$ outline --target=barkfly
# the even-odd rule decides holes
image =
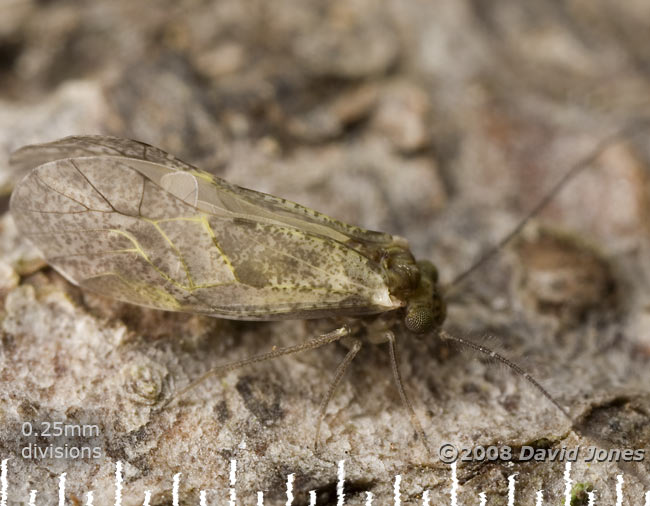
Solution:
[[[319,347],[345,338],[348,350],[320,404],[315,440],[318,445],[320,425],[328,404],[345,371],[362,346],[361,335],[376,343],[387,343],[393,376],[400,396],[418,436],[429,452],[426,437],[404,388],[399,371],[395,328],[402,325],[408,335],[435,334],[498,360],[523,377],[570,420],[568,412],[525,370],[488,348],[442,330],[446,309],[436,268],[430,261],[415,261],[405,238],[352,226],[285,199],[242,188],[193,167],[159,149],[140,142],[105,136],[73,136],[48,143],[23,147],[13,154],[12,163],[21,169],[33,168],[15,187],[9,206],[20,231],[40,249],[51,266],[74,284],[126,302],[161,310],[189,312],[236,320],[270,320],[357,316],[341,327],[296,345],[274,350],[211,370],[175,394],[174,400],[207,377],[269,359]],[[636,124],[601,143],[589,157],[576,164],[514,230],[477,263],[450,284],[455,287],[518,233],[526,221],[548,203],[567,181],[591,163],[608,144],[638,128]]]

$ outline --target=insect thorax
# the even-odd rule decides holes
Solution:
[[[404,317],[404,323],[411,332],[421,334],[429,331],[441,325],[446,317],[446,307],[438,286],[438,273],[436,268],[430,261],[416,261],[407,246],[398,243],[386,249],[382,264],[391,295],[405,302]]]

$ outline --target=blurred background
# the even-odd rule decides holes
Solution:
[[[436,262],[447,283],[510,230],[572,165],[593,151],[599,141],[638,118],[650,117],[650,3],[646,0],[491,0],[220,0],[132,1],[0,0],[0,182],[6,211],[8,194],[20,175],[8,166],[9,153],[22,145],[82,133],[102,133],[146,141],[234,183],[288,198],[351,223],[407,237],[416,255]],[[252,459],[243,481],[253,490],[281,488],[285,472],[300,472],[298,494],[317,488],[325,498],[336,475],[331,463],[347,457],[358,490],[390,491],[390,472],[403,472],[407,496],[415,500],[424,488],[444,490],[448,469],[423,455],[391,384],[385,353],[370,349],[332,407],[324,428],[325,458],[308,452],[318,400],[344,351],[334,348],[300,360],[295,368],[270,364],[241,374],[236,387],[204,392],[205,411],[152,417],[157,407],[124,401],[119,392],[143,381],[160,393],[168,375],[182,383],[225,357],[230,345],[241,357],[258,346],[293,343],[318,329],[310,323],[237,324],[124,307],[75,290],[50,271],[37,272],[39,254],[18,236],[7,212],[0,223],[0,292],[7,301],[3,316],[5,383],[15,394],[3,401],[9,413],[28,402],[40,417],[43,405],[58,415],[85,405],[112,422],[108,461],[77,467],[77,491],[108,488],[115,459],[128,460],[133,504],[142,502],[142,489],[149,487],[160,505],[172,473],[196,460],[213,462],[188,477],[181,490],[191,503],[199,488],[226,484],[228,458]],[[457,333],[497,334],[500,349],[514,356],[526,353],[552,393],[584,421],[585,432],[605,434],[615,419],[627,447],[649,447],[650,432],[639,429],[650,413],[647,391],[650,350],[650,134],[642,132],[612,144],[538,216],[516,243],[459,289],[449,310],[449,324]],[[447,440],[465,444],[550,440],[556,444],[576,444],[564,423],[520,381],[493,373],[488,365],[431,345],[426,354],[404,343],[404,373],[433,446]],[[52,344],[56,330],[45,329],[49,292],[62,289],[78,305],[69,311],[70,326],[90,313],[110,359],[81,373],[70,365],[76,382],[62,384],[61,375],[8,374],[8,362],[51,369],[52,362],[82,364],[78,347]],[[504,465],[461,468],[468,493],[488,489],[498,499],[506,486]],[[518,468],[522,485],[560,494],[562,463]],[[608,498],[605,485],[619,467],[576,468]],[[630,493],[642,493],[648,463],[624,468]],[[33,485],[53,484],[53,467],[26,466]],[[121,353],[113,349],[116,327],[132,337]],[[25,283],[36,288],[31,300],[20,303]],[[95,342],[77,329],[76,338],[92,351]],[[147,362],[145,381],[128,367]],[[127,422],[112,419],[137,409]],[[187,447],[159,441],[165,435]],[[251,452],[235,451],[247,439]]]

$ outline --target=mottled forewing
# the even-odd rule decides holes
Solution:
[[[192,172],[211,183],[202,187],[201,201],[209,211],[212,205],[236,213],[242,213],[250,217],[300,228],[344,242],[350,239],[376,246],[389,245],[393,239],[389,234],[367,230],[341,222],[321,213],[291,201],[234,185],[224,180],[199,170],[158,148],[138,141],[99,135],[73,136],[42,144],[26,146],[13,153],[10,162],[14,170],[24,172],[47,162],[70,158],[94,156],[107,156],[127,158],[134,162],[144,162],[157,165],[162,169]],[[149,175],[157,184],[168,171],[153,169]]]
[[[177,165],[174,159],[166,166],[164,152],[153,161],[136,158],[122,149],[126,155],[81,153],[86,156],[58,159],[39,166],[18,184],[12,196],[11,209],[19,229],[39,247],[49,262],[72,282],[128,302],[161,309],[195,312],[236,319],[270,319],[306,317],[341,313],[360,314],[377,312],[395,308],[378,265],[358,251],[325,235],[251,213],[218,186],[223,182],[204,173]]]

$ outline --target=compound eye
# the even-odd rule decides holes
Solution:
[[[405,325],[412,333],[421,334],[430,331],[434,325],[434,320],[432,311],[428,308],[424,307],[416,307],[408,310],[405,319]]]

